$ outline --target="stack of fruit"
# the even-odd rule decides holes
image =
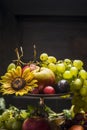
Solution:
[[[87,72],[84,68],[84,63],[80,60],[72,60],[68,59],[58,60],[54,56],[50,56],[46,53],[42,53],[40,56],[38,62],[34,57],[34,60],[27,63],[22,62],[21,59],[22,55],[20,56],[18,51],[16,49],[18,59],[13,61],[13,62],[8,65],[6,73],[2,76],[1,77],[0,81],[1,85],[0,87],[0,91],[3,95],[6,94],[13,94],[22,96],[28,94],[34,95],[37,94],[44,94],[45,96],[48,95],[63,95],[68,93],[72,93],[73,94],[72,101],[72,105],[74,105],[74,114],[80,113],[82,111],[87,112]]]

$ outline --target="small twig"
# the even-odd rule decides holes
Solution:
[[[19,51],[18,53],[18,48],[16,48],[15,51],[17,55],[18,60],[20,60]]]
[[[22,62],[21,59],[23,56],[23,49],[24,48],[20,47],[21,55],[20,55],[17,47],[15,50],[17,56],[17,60],[13,60],[13,62],[17,62],[17,65],[23,64],[23,65],[27,63]]]
[[[20,58],[23,57],[23,49],[21,45],[20,49],[21,53]]]

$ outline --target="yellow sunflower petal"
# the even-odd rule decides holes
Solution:
[[[6,89],[2,88],[1,90],[2,94],[14,94],[15,92],[13,89],[9,88]]]
[[[7,72],[5,75],[5,77],[10,78],[12,77],[11,73]]]
[[[27,92],[27,93],[32,91],[33,90],[33,86],[26,86],[25,89]]]
[[[0,87],[5,88],[10,88],[12,86],[9,84],[5,84],[7,83],[4,84]]]
[[[17,97],[18,95],[23,96],[25,94],[27,94],[27,91],[23,89],[19,91],[18,91],[15,93]]]
[[[1,82],[2,80],[5,81],[9,80],[9,82],[12,78],[12,76],[8,76],[8,73],[7,73],[3,76],[1,76],[1,80],[0,80]],[[9,73],[9,75],[10,75],[10,74]]]
[[[8,95],[6,94],[10,95],[8,94],[14,94],[12,91],[10,92],[5,91],[4,90],[3,95]]]
[[[17,66],[16,71],[19,77],[21,77],[22,73],[22,69],[21,66]]]
[[[22,77],[23,78],[27,77],[31,72],[30,73],[30,68],[26,68],[23,72]]]
[[[27,84],[31,86],[32,84],[32,86],[39,81],[35,80],[32,80],[31,82],[27,82]]]
[[[14,78],[19,77],[19,75],[16,69],[13,69],[14,77]]]
[[[11,78],[14,79],[16,76],[14,72],[15,69],[12,69],[7,72],[11,74]]]
[[[33,80],[34,76],[33,73],[28,73],[24,78],[26,82],[31,82],[29,81]]]

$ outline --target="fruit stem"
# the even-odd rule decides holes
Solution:
[[[44,105],[44,98],[42,97],[41,96],[39,104],[42,105]]]

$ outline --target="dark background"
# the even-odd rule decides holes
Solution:
[[[12,60],[16,59],[15,48],[22,46],[23,47],[24,55],[23,59],[24,61],[28,61],[33,58],[33,43],[36,44],[37,52],[37,58],[43,52],[45,52],[49,54],[57,57],[57,59],[62,59],[66,58],[75,59],[79,59],[83,60],[84,64],[84,68],[87,69],[87,0],[60,0],[62,1],[56,0],[43,0],[45,1],[37,0],[0,0],[0,75],[4,74],[8,65]],[[50,105],[55,106],[55,110],[60,104],[60,108],[65,107],[63,108],[71,106],[70,105],[70,101],[69,103],[64,101],[66,105],[62,102],[58,104],[59,100],[55,100],[55,105],[51,104],[53,103],[52,101]],[[10,99],[8,99],[8,104],[14,102]],[[15,102],[16,100],[15,98],[14,103],[15,104],[19,105],[19,101]],[[22,105],[20,102],[20,106],[22,107]],[[22,102],[23,103],[26,101]]]

